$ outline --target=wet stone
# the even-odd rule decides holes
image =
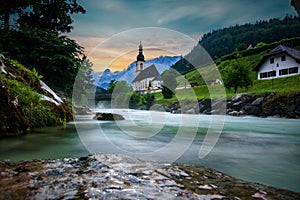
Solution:
[[[165,163],[145,162],[129,156],[112,154],[101,154],[97,154],[79,158],[70,158],[13,162],[9,161],[0,161],[0,199],[18,199],[26,197],[26,199],[222,199],[251,199],[255,198],[270,199],[300,199],[300,194],[295,192],[275,188],[239,180],[214,170],[200,166],[196,166]]]

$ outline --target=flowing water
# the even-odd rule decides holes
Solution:
[[[142,159],[159,160],[168,161],[178,157],[177,162],[201,165],[213,168],[242,179],[296,191],[300,191],[300,121],[292,119],[246,117],[234,117],[226,116],[221,134],[216,144],[210,153],[205,158],[199,159],[199,151],[214,116],[200,115],[183,115],[145,111],[119,110],[118,112],[122,113],[126,120],[117,122],[92,120],[92,116],[84,116],[62,127],[37,129],[31,134],[19,137],[7,138],[0,140],[0,159],[19,160],[41,158],[53,158],[81,156],[96,152],[119,153],[134,155]]]

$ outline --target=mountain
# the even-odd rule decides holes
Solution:
[[[96,80],[97,86],[101,87],[102,88],[107,89],[109,84],[111,80],[113,80],[120,81],[125,80],[130,86],[135,76],[135,62],[134,60],[125,70],[112,72],[111,71],[110,69],[106,69],[102,72],[98,73],[98,76]],[[150,60],[146,61],[146,68],[154,63],[157,68],[160,74],[164,72],[164,71],[168,69],[174,64],[182,58],[181,56],[160,56],[160,57]]]

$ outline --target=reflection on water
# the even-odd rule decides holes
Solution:
[[[212,152],[208,156],[203,159],[198,158],[199,149],[202,143],[210,122],[210,116],[198,115],[190,115],[187,122],[180,126],[185,126],[185,131],[194,130],[194,121],[199,120],[197,130],[197,134],[190,148],[176,161],[186,163],[204,165],[243,179],[293,190],[300,191],[300,127],[299,120],[272,118],[264,118],[246,117],[240,118],[227,116],[225,122],[223,131],[220,138]],[[84,117],[76,122],[76,126],[80,126],[84,134],[84,139],[89,145],[88,150],[92,149],[103,152],[116,153],[150,152],[162,148],[172,141],[179,129],[181,115],[163,114],[167,121],[155,120],[156,125],[151,125],[149,115],[146,111],[135,111],[124,115],[127,120],[120,122],[103,122],[92,120],[91,117]],[[0,140],[0,158],[17,160],[39,158],[53,158],[77,156],[81,156],[89,154],[82,143],[80,139],[82,133],[78,135],[75,127],[75,123],[71,122],[65,127],[47,128],[35,130],[32,134],[24,136],[4,139]],[[150,125],[153,126],[147,133],[144,128]],[[189,136],[187,134],[182,136],[182,140]],[[105,138],[109,143],[103,142]],[[159,150],[156,155],[159,157]],[[155,161],[155,156],[151,158]]]
[[[0,142],[0,159],[22,160],[26,160],[38,158],[58,158],[76,156],[80,156],[87,155],[88,151],[84,147],[81,142],[77,134],[76,129],[73,125],[68,124],[64,127],[57,127],[36,129],[33,133],[23,136],[1,139]]]

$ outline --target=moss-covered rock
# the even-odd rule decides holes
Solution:
[[[1,67],[0,82],[0,97],[1,95],[0,104],[0,137],[12,135],[25,134],[34,128],[41,127],[62,125],[73,118],[70,105],[63,102],[48,101],[53,99],[53,94],[41,87],[40,78],[38,74],[31,71],[16,61],[6,59],[1,55],[0,62]],[[41,98],[46,97],[48,98]]]

